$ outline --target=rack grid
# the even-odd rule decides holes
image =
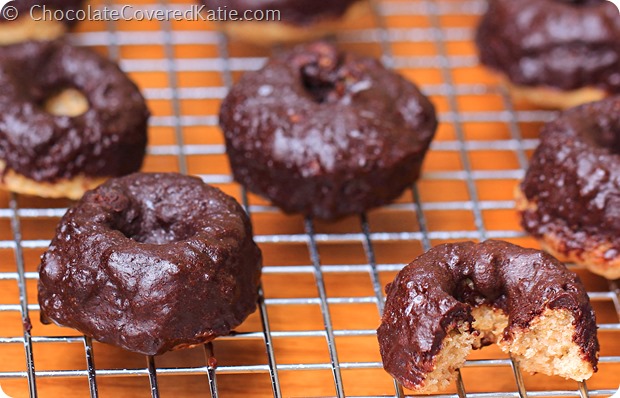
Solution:
[[[513,103],[505,88],[479,66],[471,41],[477,17],[485,10],[484,0],[383,0],[373,3],[373,14],[333,38],[343,47],[380,57],[384,63],[416,81],[438,106],[441,127],[429,154],[421,180],[392,205],[331,224],[285,215],[265,201],[246,192],[232,181],[217,123],[217,105],[240,72],[259,68],[270,51],[231,42],[206,22],[82,22],[69,40],[106,52],[138,81],[153,111],[146,171],[176,171],[198,175],[239,199],[252,218],[257,242],[264,252],[265,264],[257,311],[235,333],[199,348],[146,358],[92,341],[72,330],[39,324],[36,291],[38,257],[46,249],[56,224],[69,205],[67,201],[38,199],[9,194],[0,195],[0,386],[13,397],[200,396],[225,397],[268,396],[411,397],[383,371],[374,334],[383,308],[383,287],[409,261],[435,244],[458,240],[504,239],[533,247],[537,245],[518,228],[511,191],[526,169],[528,155],[537,145],[536,135],[540,124],[553,118],[555,113]],[[620,382],[620,287],[572,266],[584,279],[597,314],[602,348],[599,372],[587,384],[521,374],[518,364],[493,347],[472,354],[454,386],[440,397],[598,397],[612,395]],[[141,8],[190,7],[188,1],[138,0],[133,5]],[[121,0],[94,1],[94,7],[120,7]]]

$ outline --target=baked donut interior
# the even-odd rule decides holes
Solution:
[[[584,365],[582,350],[573,340],[575,320],[570,311],[547,309],[527,327],[512,335],[512,339],[504,339],[503,334],[509,322],[508,316],[500,309],[487,305],[482,305],[471,309],[474,320],[471,326],[465,322],[459,322],[450,328],[442,342],[442,347],[435,359],[434,368],[425,378],[423,392],[436,392],[447,388],[454,377],[454,372],[465,364],[466,359],[472,350],[496,343],[502,351],[509,354],[518,361],[521,369],[527,372],[555,375],[576,380],[585,380],[592,376],[592,368]]]

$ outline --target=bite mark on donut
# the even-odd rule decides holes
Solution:
[[[501,310],[485,304],[472,309],[472,314],[475,320],[472,325],[474,331],[470,332],[469,324],[463,323],[449,330],[442,343],[441,349],[436,358],[434,370],[429,373],[415,391],[421,393],[432,393],[444,390],[454,381],[457,369],[462,367],[472,349],[478,349],[496,342],[502,351],[513,356],[519,363],[522,370],[532,373],[540,373],[578,380],[588,380],[594,372],[593,366],[584,362],[581,348],[573,342],[574,318],[569,311],[548,309],[527,327],[512,333],[512,339],[503,338],[504,332],[510,318]]]
[[[524,371],[568,378],[578,381],[588,379],[597,369],[599,347],[596,332],[596,320],[585,289],[578,277],[557,260],[540,251],[522,248],[502,241],[488,241],[478,244],[467,242],[441,245],[430,250],[405,267],[386,289],[386,307],[377,332],[384,368],[404,386],[418,393],[431,393],[445,388],[457,378],[457,371],[471,350],[495,343],[502,350],[521,362]],[[461,329],[455,334],[454,325],[472,325]]]
[[[489,306],[483,305],[473,309],[472,314],[475,319],[473,326],[480,334],[478,342],[485,337],[493,340],[488,343],[497,343],[502,351],[510,354],[519,361],[522,370],[533,373],[541,373],[579,380],[585,380],[591,377],[594,371],[592,366],[584,366],[581,350],[578,345],[573,342],[574,324],[574,318],[570,312],[563,309],[557,310],[547,309],[526,328],[521,329],[517,332],[512,334],[512,339],[503,338],[503,333],[508,324],[509,317],[502,311]]]
[[[476,334],[469,333],[470,327],[469,323],[460,323],[450,329],[443,341],[441,350],[436,359],[436,365],[433,371],[428,374],[421,389],[415,391],[425,393],[432,393],[442,391],[449,387],[457,370],[464,365],[467,357],[471,351],[476,339]]]
[[[575,380],[588,380],[594,372],[592,366],[584,363],[579,346],[573,342],[574,324],[574,317],[569,311],[562,309],[557,310],[548,309],[536,319],[532,321],[527,329],[523,329],[513,334],[512,340],[503,339],[499,345],[503,352],[509,353],[519,362],[521,369],[527,372],[554,375]]]

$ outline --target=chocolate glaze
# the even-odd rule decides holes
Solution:
[[[70,10],[75,11],[82,9],[83,0],[16,0],[8,4],[9,5],[15,7],[19,14],[20,18],[30,18],[30,11],[35,6],[44,6],[50,10],[59,10],[65,13]],[[78,19],[72,18],[72,20],[66,19],[60,20],[65,24],[69,26],[76,24]],[[0,23],[8,22],[1,12],[0,15]],[[40,10],[42,9],[35,9],[35,11]]]
[[[224,101],[220,113],[220,124],[225,134],[227,150],[235,179],[252,191],[267,197],[287,212],[297,212],[321,218],[330,219],[353,213],[358,213],[393,200],[418,177],[422,161],[437,126],[434,107],[413,84],[382,66],[377,60],[338,51],[333,45],[321,42],[299,47],[272,58],[262,70],[248,73],[234,86]]]
[[[547,309],[566,309],[574,316],[575,333],[572,340],[581,347],[583,359],[591,363],[596,371],[598,346],[595,317],[586,292],[578,276],[553,257],[540,251],[522,248],[506,242],[496,241],[487,241],[480,244],[469,242],[437,246],[407,265],[386,288],[387,298],[382,323],[377,332],[385,369],[407,388],[415,388],[433,368],[435,356],[440,352],[442,342],[450,329],[460,322],[472,323],[471,307],[484,304],[503,310],[510,318],[502,338],[510,340],[520,330],[524,329]]]
[[[536,204],[536,209],[528,209],[522,213],[522,225],[530,233],[537,237],[550,234],[557,236],[564,243],[566,251],[580,252],[587,246],[610,245],[605,257],[614,258],[620,253],[620,171],[620,96],[615,96],[602,101],[588,104],[565,111],[556,120],[545,125],[541,133],[541,142],[534,154],[521,188],[527,199]]]
[[[589,86],[597,87],[612,93],[620,92],[620,14],[615,5],[606,0],[584,0],[578,1],[556,0],[490,0],[487,13],[483,16],[476,38],[482,63],[505,74],[515,84],[527,86],[548,86],[564,90],[571,90]]]
[[[138,174],[110,180],[86,195],[64,215],[40,264],[39,299],[42,320],[74,328],[100,341],[116,345],[131,351],[149,355],[161,354],[169,350],[207,342],[218,336],[227,334],[255,310],[262,261],[260,251],[252,239],[251,225],[247,216],[235,200],[198,179],[177,174]]]
[[[119,176],[136,171],[140,168],[146,147],[148,110],[137,86],[112,62],[89,50],[76,47],[61,41],[51,42],[30,42],[0,47],[0,120],[0,159],[6,163],[6,168],[39,182],[54,182],[61,179],[69,179],[82,173],[90,177]],[[45,100],[65,88],[74,88],[82,92],[89,102],[88,112],[75,117],[57,116],[47,113],[42,106]]]
[[[343,16],[349,7],[353,4],[359,1],[368,1],[366,0],[332,0],[328,1],[306,0],[262,0],[258,1],[254,0],[201,0],[202,3],[206,5],[208,9],[216,10],[219,8],[223,10],[236,10],[241,17],[246,10],[259,10],[263,11],[276,10],[280,10],[280,21],[303,26],[318,22],[324,20],[334,19]]]

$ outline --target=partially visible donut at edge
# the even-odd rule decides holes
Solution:
[[[564,109],[620,93],[620,12],[616,4],[605,0],[490,0],[487,11],[482,18],[475,37],[482,64],[499,73],[507,83],[514,97],[544,107]]]
[[[517,208],[521,216],[521,224],[525,230],[539,240],[544,249],[564,261],[577,263],[585,266],[592,272],[610,279],[620,278],[620,95],[584,105],[562,112],[557,119],[546,124],[542,129],[540,143],[533,155],[524,179],[517,189]]]
[[[235,179],[253,192],[266,197],[286,212],[326,219],[333,219],[362,212],[388,203],[395,199],[419,177],[422,161],[437,128],[435,108],[415,85],[396,73],[384,67],[378,60],[338,50],[333,44],[320,42],[298,47],[275,56],[260,70],[246,73],[232,89],[221,105],[220,124],[225,136],[227,152]]]
[[[38,293],[42,322],[71,327],[99,341],[115,345],[134,352],[153,355],[208,342],[219,336],[228,334],[256,309],[262,262],[261,251],[254,242],[249,218],[235,199],[193,177],[172,173],[137,173],[124,177],[111,179],[96,189],[88,192],[61,219],[49,248],[42,257]]]
[[[113,62],[91,50],[74,46],[64,41],[38,42],[33,41],[0,47],[0,119],[0,187],[15,192],[46,197],[66,197],[77,200],[87,190],[95,187],[110,177],[125,175],[140,170],[146,149],[149,112],[144,99],[135,83]],[[74,115],[54,114],[44,107],[45,102],[56,95],[67,91],[73,91],[84,97],[87,103],[82,112]]]
[[[7,45],[31,40],[48,41],[58,39],[79,21],[76,13],[81,10],[85,0],[14,0],[5,5],[14,9],[14,14],[4,12],[0,12],[0,45]],[[7,16],[15,19],[9,20]]]

